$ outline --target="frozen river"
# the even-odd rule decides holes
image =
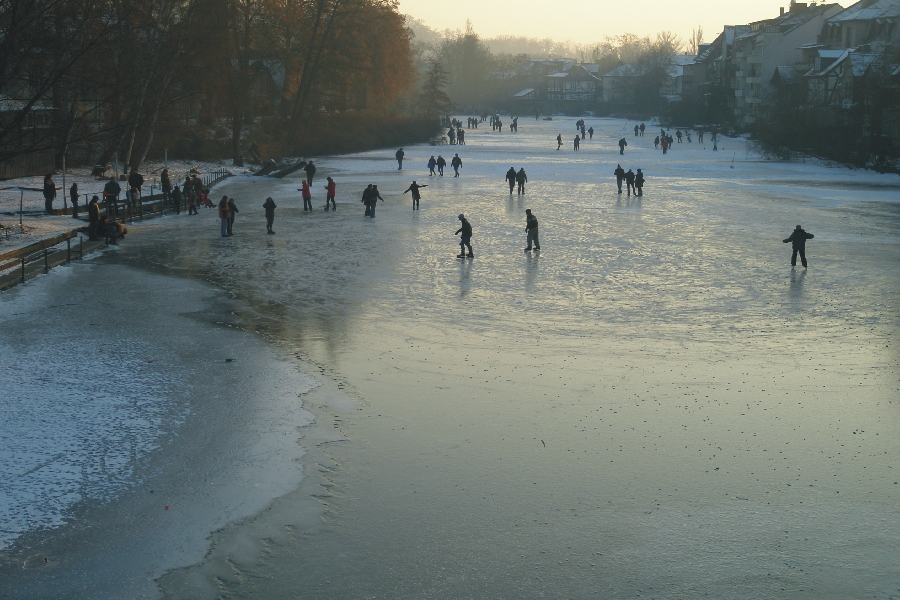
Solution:
[[[327,441],[303,467],[314,486],[281,496],[266,511],[218,531],[206,560],[160,580],[170,597],[497,598],[556,597],[579,598],[881,598],[900,597],[900,390],[897,349],[900,241],[900,178],[813,164],[768,162],[748,152],[743,140],[724,139],[714,154],[710,145],[679,143],[665,156],[653,148],[652,135],[634,139],[623,120],[589,120],[597,133],[573,153],[574,119],[548,121],[521,121],[519,134],[470,131],[467,146],[408,147],[404,171],[397,171],[392,149],[319,160],[312,214],[302,212],[295,179],[234,178],[214,190],[235,197],[240,209],[233,238],[221,239],[211,211],[157,221],[93,267],[147,269],[162,280],[203,279],[233,295],[232,324],[264,335],[283,354],[299,357],[327,390],[353,399],[352,408],[307,407],[343,437]],[[617,195],[612,171],[619,162],[648,176],[643,199]],[[806,245],[810,269],[789,267],[790,246],[780,243],[798,223],[817,236]],[[429,177],[424,163],[434,152],[463,158],[462,177]],[[457,213],[473,222],[475,259],[457,260]],[[524,208],[532,208],[540,222],[541,253],[525,254]],[[385,199],[373,219],[364,218],[359,196],[367,183],[376,183]],[[509,167],[524,167],[529,177],[526,196],[509,195],[503,177]],[[275,236],[266,236],[261,204],[268,194],[277,202]],[[338,181],[338,210],[323,212],[325,175]],[[413,179],[426,184],[417,213],[404,191]],[[621,157],[615,142],[625,135],[629,145]],[[557,132],[569,145],[556,151]]]

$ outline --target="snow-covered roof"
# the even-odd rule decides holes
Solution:
[[[823,58],[832,58],[836,59],[841,57],[846,51],[844,50],[840,50],[822,49],[824,50],[819,50],[818,55]]]
[[[869,53],[864,53],[852,52],[849,56],[853,77],[859,77],[864,75],[867,68],[877,59],[878,55]]]
[[[793,80],[796,76],[796,70],[793,66],[785,65],[777,66],[775,72],[781,80],[788,81]]]
[[[900,0],[877,0],[873,3],[870,3],[866,0],[861,0],[827,20],[830,23],[891,18],[900,18]]]
[[[514,97],[523,97],[535,92],[535,88],[526,88],[514,94]]]
[[[674,65],[681,66],[694,63],[696,59],[696,55],[673,55],[670,60],[670,64]]]
[[[559,73],[554,73],[546,76],[549,78],[564,78],[568,76],[568,72],[557,72]]]

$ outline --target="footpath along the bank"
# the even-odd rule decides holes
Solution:
[[[69,262],[74,259],[80,259],[87,253],[109,245],[109,237],[96,241],[86,240],[82,226],[68,231],[44,238],[36,242],[0,253],[0,291],[10,288],[42,273],[47,273],[52,268]],[[162,216],[175,210],[171,201],[166,201],[161,193],[144,196],[135,207],[107,209],[107,213],[112,212],[111,220],[126,223]],[[232,174],[225,169],[216,171],[203,177],[204,186],[209,189]],[[126,215],[115,219],[115,214]]]

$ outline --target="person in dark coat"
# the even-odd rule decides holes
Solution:
[[[642,190],[645,180],[644,174],[640,168],[638,168],[635,177],[634,184],[636,196],[642,197]]]
[[[274,212],[277,207],[272,198],[268,197],[263,205],[265,212],[266,219],[267,225],[267,234],[273,234],[275,233],[272,228],[274,220],[275,213]]]
[[[454,235],[461,234],[460,245],[460,253],[456,258],[464,258],[467,256],[470,258],[474,257],[471,242],[472,232],[473,234],[472,226],[463,214],[459,214],[458,218],[461,223],[461,227]],[[466,255],[465,250],[466,246],[468,249],[468,255]]]
[[[561,134],[558,134],[558,135],[556,139],[558,145],[557,150],[561,150],[560,149],[563,144]]]
[[[805,254],[805,246],[806,240],[815,238],[813,234],[809,233],[802,229],[801,225],[797,225],[795,229],[789,237],[783,240],[783,243],[792,243],[792,249],[791,266],[795,267],[798,253],[801,259],[801,263],[804,268],[808,266]]]
[[[234,199],[230,197],[228,200],[229,218],[227,230],[229,236],[233,235],[232,231],[234,222],[235,221],[236,213],[239,212]]]
[[[451,161],[451,165],[455,172],[455,177],[459,177],[459,170],[462,165],[462,160],[456,153],[454,157]]]
[[[514,167],[510,167],[506,174],[505,178],[509,185],[509,192],[511,196],[515,187],[516,181],[516,172]]]
[[[624,155],[624,149],[627,145],[627,142],[625,138],[621,138],[618,143],[618,145],[620,149],[620,155]]]
[[[114,214],[116,213],[119,196],[121,192],[121,188],[115,178],[111,177],[104,187],[103,194],[103,198],[107,203],[108,211]]]
[[[429,176],[432,176],[436,174],[435,172],[435,168],[437,163],[433,155],[432,155],[429,160],[427,164],[429,171]]]
[[[329,207],[329,200],[333,211],[337,210],[336,209],[335,197],[336,195],[336,182],[329,176],[327,179],[327,185],[325,186],[326,192],[326,203],[324,209],[327,211]]]
[[[307,177],[307,183],[312,186],[314,175],[316,171],[316,168],[312,161],[310,160],[304,168],[305,173],[306,171]]]
[[[135,170],[132,170],[128,177],[127,181],[131,189],[132,188],[136,188],[140,195],[142,191],[142,186],[144,182],[144,177],[140,173]]]
[[[622,192],[622,182],[625,177],[625,172],[621,165],[617,163],[617,168],[613,171],[616,178],[618,193],[621,194]]]
[[[440,155],[439,155],[436,161],[436,165],[438,170],[439,175],[442,176],[444,175],[444,168],[447,164],[445,159]]]
[[[413,210],[418,210],[419,206],[420,196],[419,189],[429,186],[425,185],[420,185],[413,181],[412,184],[402,193],[412,192],[412,198]]]
[[[403,148],[401,148],[395,153],[395,157],[398,163],[398,170],[402,170],[402,167],[403,159],[405,155]]]
[[[636,196],[636,192],[634,188],[635,176],[634,172],[630,169],[625,173],[625,177],[627,193],[630,196],[633,192]]]
[[[180,187],[177,185],[175,185],[172,191],[172,199],[176,214],[180,214],[180,210],[182,199],[182,195]]]
[[[70,198],[72,204],[73,210],[73,218],[78,218],[78,202],[79,196],[78,187],[77,183],[73,183],[69,190]]]
[[[370,197],[373,185],[369,184],[363,192],[361,201],[365,206],[365,216],[369,216],[371,207]]]
[[[171,198],[172,188],[171,180],[168,169],[165,167],[161,174],[161,185],[163,197],[163,203],[169,202]]]
[[[527,181],[527,176],[523,168],[519,168],[521,169],[516,173],[516,181],[518,185],[517,194],[525,194],[525,184]]]
[[[378,200],[385,201],[380,195],[377,185],[373,185],[370,191],[368,199],[369,201],[369,207],[368,216],[374,219],[376,206]]]
[[[531,209],[526,209],[526,226],[525,230],[527,235],[527,246],[524,250],[527,252],[534,250],[540,250],[538,220],[532,213]]]
[[[580,143],[580,139],[581,139],[577,134],[574,138],[573,147],[574,151],[578,151],[579,149]]]
[[[48,214],[52,214],[53,208],[53,202],[56,197],[57,193],[55,184],[52,178],[52,174],[47,174],[44,179],[43,188],[43,195],[45,199],[45,210]]]
[[[100,214],[99,197],[94,195],[88,205],[89,221],[89,238],[91,241],[95,241],[99,240],[98,233],[100,218]]]
[[[592,139],[594,132],[594,131],[593,127],[591,127],[586,131],[588,131],[589,137],[589,139]]]

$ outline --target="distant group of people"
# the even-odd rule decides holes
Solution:
[[[442,177],[444,174],[444,169],[448,162],[439,154],[436,159],[433,154],[427,163],[427,166],[429,170],[429,176],[437,175]],[[451,165],[455,173],[454,177],[459,177],[459,170],[462,166],[462,161],[457,152],[451,160]]]

